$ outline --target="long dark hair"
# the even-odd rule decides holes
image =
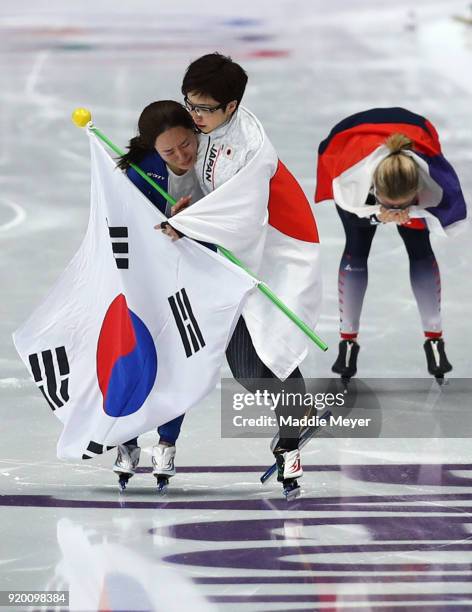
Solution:
[[[131,163],[137,164],[150,152],[155,150],[155,141],[158,136],[169,129],[176,127],[182,127],[190,130],[195,131],[195,126],[189,113],[180,103],[170,100],[163,100],[150,103],[142,112],[138,121],[138,132],[137,136],[131,139],[127,148],[129,151],[118,159],[117,166],[123,170],[127,169]]]

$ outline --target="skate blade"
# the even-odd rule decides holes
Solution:
[[[293,501],[298,498],[301,494],[301,489],[299,486],[294,489],[286,490],[283,491],[283,494],[287,502],[292,501]]]
[[[297,498],[301,493],[301,489],[297,481],[295,480],[294,482],[285,486],[283,490],[283,494],[287,501],[291,501]]]
[[[167,494],[168,492],[168,483],[161,483],[163,484],[158,484],[157,491],[158,495],[163,496]]]
[[[169,479],[165,477],[160,477],[156,476],[157,482],[157,493],[160,495],[166,495],[168,491]]]
[[[126,475],[126,477],[120,477],[119,482],[119,484],[120,492],[124,492],[126,489],[129,479],[129,475]]]
[[[122,493],[125,491],[129,480],[133,474],[131,474],[121,473],[120,475],[119,473],[118,485],[120,488],[120,493]]]

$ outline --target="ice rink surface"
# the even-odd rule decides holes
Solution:
[[[456,169],[468,202],[472,197],[472,28],[453,16],[471,17],[467,3],[442,0],[388,2],[384,0],[281,0],[228,3],[182,1],[168,4],[139,0],[130,3],[3,0],[0,9],[0,156],[1,332],[0,379],[2,436],[0,458],[0,590],[70,590],[71,610],[253,611],[324,610],[472,610],[472,465],[470,439],[316,439],[304,451],[303,497],[288,506],[275,482],[260,486],[259,473],[272,461],[266,440],[221,440],[218,390],[187,416],[178,445],[178,473],[166,498],[158,498],[149,467],[154,434],[142,436],[143,461],[127,492],[120,496],[111,467],[115,455],[79,464],[62,464],[54,455],[59,426],[16,354],[10,336],[42,299],[79,246],[87,224],[89,200],[89,158],[87,138],[69,120],[75,106],[90,107],[96,125],[122,147],[135,132],[138,115],[149,101],[180,97],[180,80],[189,61],[214,50],[232,55],[250,74],[245,103],[261,120],[280,155],[312,201],[317,146],[335,123],[350,113],[377,106],[402,106],[428,117],[437,126],[445,154]],[[370,282],[363,314],[359,377],[426,378],[420,322],[409,284],[406,253],[394,228],[382,227],[377,233],[369,266]],[[433,240],[442,275],[444,330],[454,377],[471,377],[471,248],[469,231],[453,239]],[[329,376],[337,345],[337,269],[343,245],[342,228],[332,207],[316,208],[323,249],[324,301],[318,332],[331,347],[326,355],[314,348],[301,370],[308,377]]]

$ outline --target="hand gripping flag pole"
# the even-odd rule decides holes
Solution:
[[[289,308],[284,304],[264,282],[259,280],[232,252],[218,245],[218,250],[228,259],[243,269],[250,275],[258,281],[258,289],[271,301],[311,339],[321,350],[325,351],[329,348],[326,343],[303,321]],[[89,130],[92,132],[120,157],[125,154],[97,128],[93,125],[90,110],[83,108],[76,108],[72,114],[72,120],[75,125],[82,128],[88,126]],[[130,166],[145,180],[160,193],[172,207],[177,201],[164,190],[155,182],[140,168],[131,162]]]

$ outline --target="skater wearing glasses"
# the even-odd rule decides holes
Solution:
[[[163,231],[174,240],[178,238],[177,230],[192,238],[219,244],[229,249],[254,271],[258,272],[273,290],[281,296],[298,315],[316,322],[321,292],[317,251],[318,235],[312,211],[299,185],[280,161],[257,118],[240,104],[248,79],[244,70],[230,58],[213,52],[196,60],[187,69],[181,86],[185,104],[199,132],[199,143],[195,169],[200,188],[206,197],[195,206],[177,205]],[[288,387],[292,393],[305,394],[305,384],[298,366],[307,354],[305,343],[290,321],[258,295],[250,297],[227,348],[226,356],[233,376],[253,393],[269,384],[272,392],[281,392]],[[271,447],[278,463],[278,476],[287,497],[295,496],[299,490],[297,480],[303,473],[298,446],[299,427],[283,423]],[[289,414],[298,419],[304,416],[307,407],[292,405],[276,409],[277,417]],[[219,204],[224,201],[219,218],[215,216],[215,197]],[[244,172],[248,179],[236,186],[235,180]],[[228,195],[221,196],[221,189]]]

